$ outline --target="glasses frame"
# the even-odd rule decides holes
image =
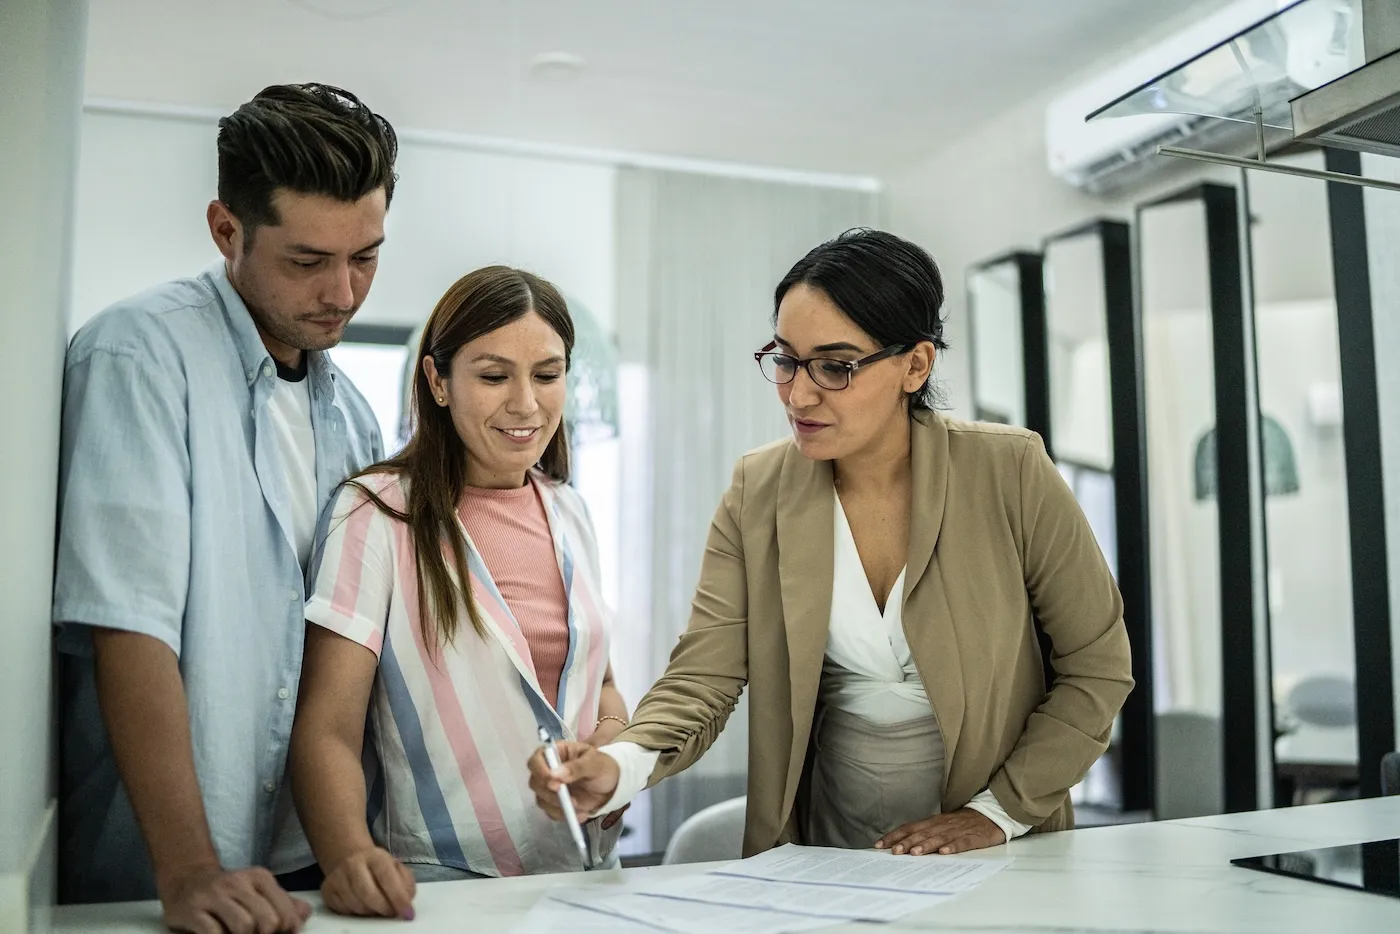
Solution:
[[[912,343],[891,345],[857,360],[852,361],[826,357],[799,358],[789,354],[776,351],[777,341],[771,341],[763,348],[754,354],[754,358],[765,378],[775,385],[787,385],[795,381],[798,368],[806,370],[809,378],[819,388],[831,391],[840,391],[849,387],[851,379],[856,371],[877,362],[911,351],[917,345]],[[814,363],[837,364],[846,371],[846,383],[840,387],[827,386],[815,377],[810,367]],[[763,370],[764,357],[785,357],[795,362],[792,379],[782,381],[770,378]]]

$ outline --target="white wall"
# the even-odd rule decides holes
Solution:
[[[85,0],[6,0],[0,7],[0,172],[0,356],[0,435],[6,439],[4,457],[0,459],[0,487],[9,493],[0,528],[0,712],[0,931],[23,932],[30,926],[30,911],[52,900],[54,874],[51,829],[53,799],[50,618],[60,395],[75,166],[87,12]]]
[[[400,177],[386,225],[386,241],[379,273],[357,323],[421,324],[450,283],[473,268],[496,262],[526,267],[552,281],[587,305],[607,328],[611,326],[614,302],[613,193],[615,170],[609,166],[533,156],[493,153],[405,138],[397,165]],[[211,120],[90,111],[83,118],[72,317],[74,329],[111,302],[168,279],[192,275],[219,259],[203,221],[206,204],[216,196],[216,127]]]

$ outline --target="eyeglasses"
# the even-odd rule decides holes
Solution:
[[[820,387],[830,390],[842,390],[848,387],[853,373],[863,367],[912,350],[915,345],[907,344],[889,346],[858,360],[852,361],[829,358],[815,358],[801,359],[788,354],[773,351],[777,342],[771,342],[754,356],[764,377],[773,383],[780,385],[791,383],[795,378],[799,368],[806,369],[813,382]]]

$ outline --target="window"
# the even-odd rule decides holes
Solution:
[[[387,456],[396,453],[408,439],[401,436],[401,418],[403,413],[405,368],[410,355],[408,345],[411,329],[404,327],[352,324],[346,328],[345,340],[328,352],[331,359],[346,375],[369,404],[378,421]]]

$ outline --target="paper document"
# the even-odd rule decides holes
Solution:
[[[658,928],[615,915],[575,906],[549,898],[543,898],[511,930],[511,934],[659,934]]]
[[[552,894],[549,899],[564,903],[579,911],[613,916],[614,920],[649,926],[651,934],[658,930],[680,934],[782,934],[806,931],[841,923],[843,919],[812,916],[686,901],[619,891],[604,893],[563,891]],[[556,934],[570,934],[579,929],[571,926],[560,929]]]
[[[895,856],[887,851],[860,851],[789,844],[751,858],[728,864],[716,870],[715,874],[783,882],[796,882],[910,893],[954,894],[971,889],[1009,865],[1009,860],[980,860],[938,855]]]
[[[676,899],[785,912],[836,919],[887,922],[933,906],[952,897],[943,894],[898,893],[886,891],[743,878],[729,875],[706,874],[686,877],[645,887],[639,890],[644,894]]]

